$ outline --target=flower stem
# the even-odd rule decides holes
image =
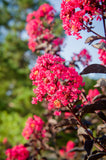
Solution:
[[[106,37],[104,37],[94,31],[89,27],[87,25],[83,24],[86,28],[88,30],[93,33],[99,37],[101,38],[99,39],[106,39]]]

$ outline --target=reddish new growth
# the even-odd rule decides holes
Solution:
[[[51,42],[53,46],[54,47],[55,47],[62,44],[63,42],[63,38],[59,38],[54,36],[52,33],[52,27],[53,25],[55,12],[56,12],[54,8],[48,4],[44,4],[40,6],[38,10],[28,14],[27,18],[26,22],[27,21],[26,29],[29,36],[29,41],[28,45],[29,49],[31,49],[33,53],[36,50],[40,44],[42,49],[43,49],[44,45],[43,47],[42,42],[43,44],[48,41],[49,43]]]
[[[38,57],[37,62],[35,66],[31,71],[30,75],[30,79],[33,81],[33,85],[35,85],[35,89],[33,90],[36,96],[37,97],[33,97],[32,103],[37,105],[37,101],[43,101],[43,99],[45,99],[49,102],[48,107],[48,109],[55,109],[59,110],[62,106],[67,106],[69,103],[77,100],[78,96],[80,93],[79,87],[84,85],[85,84],[81,81],[83,80],[81,76],[76,72],[75,68],[71,67],[72,68],[65,66],[65,60],[61,58],[59,56],[55,56],[46,53],[40,57]],[[57,112],[57,116],[61,114]],[[56,115],[56,112],[55,113]]]
[[[66,145],[66,147],[64,147],[61,149],[59,151],[60,156],[67,159],[68,160],[70,160],[74,157],[75,153],[76,152],[68,152],[74,148],[75,144],[73,141],[68,141]]]
[[[60,17],[62,19],[63,23],[63,27],[66,32],[66,34],[71,35],[77,36],[77,39],[82,38],[79,32],[82,30],[88,29],[84,26],[92,27],[92,22],[95,17],[97,21],[98,20],[101,20],[102,10],[103,12],[102,8],[101,10],[102,6],[105,12],[106,6],[105,2],[103,6],[101,5],[101,0],[62,0],[61,8],[61,12]],[[103,2],[105,1],[103,0],[102,0]]]
[[[45,135],[45,130],[43,130],[43,126],[44,124],[43,120],[39,117],[35,115],[34,114],[34,118],[29,117],[26,123],[26,125],[22,133],[22,135],[26,138],[24,139],[28,139],[33,135],[35,136],[33,137],[40,139],[38,138],[43,138]]]
[[[74,53],[74,56],[72,58],[73,61],[77,62],[81,62],[81,63],[83,66],[88,65],[91,60],[91,57],[89,53],[86,49],[82,49],[84,50],[80,50],[82,51],[78,54]]]
[[[18,145],[10,149],[7,149],[6,152],[7,157],[6,160],[27,160],[27,159],[29,156],[29,151],[21,144],[19,145]]]
[[[103,62],[104,65],[106,65],[106,41],[105,40],[101,40],[100,43],[102,43],[102,41],[105,45],[105,49],[99,49],[98,51],[99,56],[100,55],[99,59]]]

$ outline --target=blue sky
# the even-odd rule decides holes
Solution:
[[[101,61],[99,59],[99,55],[97,53],[98,50],[93,47],[90,45],[84,43],[87,38],[95,34],[91,33],[87,33],[86,31],[83,31],[82,30],[81,35],[83,38],[79,40],[76,40],[75,37],[71,36],[66,36],[66,38],[64,42],[65,46],[66,47],[63,47],[61,52],[62,58],[63,56],[66,60],[70,60],[70,58],[73,54],[74,53],[78,53],[84,48],[86,48],[89,52],[92,57],[92,62],[90,64],[98,63],[101,64]],[[96,32],[102,35],[104,35],[103,27],[103,23],[102,25],[103,22],[98,22],[94,21],[94,25],[95,29]],[[56,0],[58,1],[50,0],[49,0],[54,7],[57,11],[58,12],[60,12],[61,8],[61,4],[62,0]],[[106,75],[104,74],[99,74],[97,75],[96,73],[96,79],[98,79],[98,77],[102,77],[106,78]],[[90,77],[94,78],[95,76],[94,74],[90,74]],[[84,69],[82,68],[84,67],[80,67],[80,70]],[[99,41],[95,41],[94,44],[98,42]]]
[[[92,59],[93,61],[91,62],[96,63],[101,63],[98,58],[100,56],[97,53],[97,49],[94,48],[90,45],[84,43],[87,37],[92,36],[90,35],[95,35],[91,33],[86,33],[86,31],[82,31],[81,34],[83,38],[79,40],[76,40],[74,36],[67,36],[64,43],[65,43],[65,47],[63,48],[61,53],[64,58],[65,56],[65,59],[69,60],[70,56],[74,53],[72,52],[77,53],[79,53],[81,49],[82,50],[84,48],[88,49],[88,50],[90,54],[91,56],[92,54]],[[56,0],[58,1],[50,0],[49,0],[54,7],[59,13],[61,9],[61,4],[62,0]],[[95,20],[94,25],[95,27],[96,25],[96,31],[101,34],[103,34],[102,21],[98,26],[98,22],[97,24]]]

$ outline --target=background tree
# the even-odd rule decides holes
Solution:
[[[29,113],[34,114],[35,112],[39,115],[41,115],[41,111],[39,111],[39,107],[35,108],[31,103],[32,96],[33,96],[31,80],[30,82],[29,77],[30,69],[31,69],[33,65],[32,63],[36,61],[38,54],[37,52],[32,53],[28,48],[27,41],[27,35],[25,30],[26,22],[26,16],[31,12],[37,9],[42,3],[46,2],[48,1],[38,0],[1,0],[0,3],[0,13],[1,17],[0,24],[0,83],[0,124],[2,129],[0,131],[0,142],[2,142],[4,137],[8,137],[8,140],[12,142],[13,140],[13,144],[15,144],[22,140],[20,134],[21,136],[22,129],[24,125],[24,123],[29,114]],[[60,35],[63,33],[62,26],[63,25],[59,25],[61,22],[60,18],[59,20],[59,15],[56,15],[56,21],[54,31],[56,35]],[[20,126],[16,129],[18,129],[17,134],[14,128],[16,126]],[[4,129],[7,128],[8,132]],[[41,106],[39,102],[38,106]],[[14,127],[10,126],[13,124]],[[21,119],[21,124],[20,122]]]
[[[0,27],[0,40],[1,38],[0,45],[0,49],[1,47],[0,54],[0,82],[1,80],[0,88],[1,92],[0,93],[0,102],[1,102],[0,106],[0,110],[5,110],[5,109],[10,112],[11,111],[17,110],[19,112],[23,115],[25,115],[30,112],[34,112],[34,108],[33,106],[32,108],[30,103],[32,94],[31,87],[32,86],[28,75],[29,75],[30,65],[31,62],[36,60],[36,53],[31,55],[31,51],[28,50],[25,30],[26,18],[27,14],[38,8],[45,1],[39,0],[40,1],[28,0],[16,0],[12,1],[2,0],[0,3],[1,4],[0,11],[1,16]],[[58,31],[57,34],[61,34],[61,27]],[[58,24],[61,21],[57,19]],[[29,54],[30,52],[31,56],[29,58]]]

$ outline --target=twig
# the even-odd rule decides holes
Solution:
[[[95,138],[95,137],[93,137],[93,136],[83,124],[81,121],[75,114],[72,109],[71,106],[68,105],[67,107],[69,108],[69,109],[73,115],[76,119],[81,127],[82,126],[86,131],[90,137],[94,140],[95,143],[97,143],[99,146],[95,145],[100,151],[105,151],[106,152],[105,148]],[[101,146],[99,147],[99,146]],[[101,147],[101,148],[100,148]]]
[[[106,38],[100,35],[94,31],[89,27],[87,25],[83,24],[86,28],[87,29],[91,32],[93,33],[102,39],[106,39]]]

